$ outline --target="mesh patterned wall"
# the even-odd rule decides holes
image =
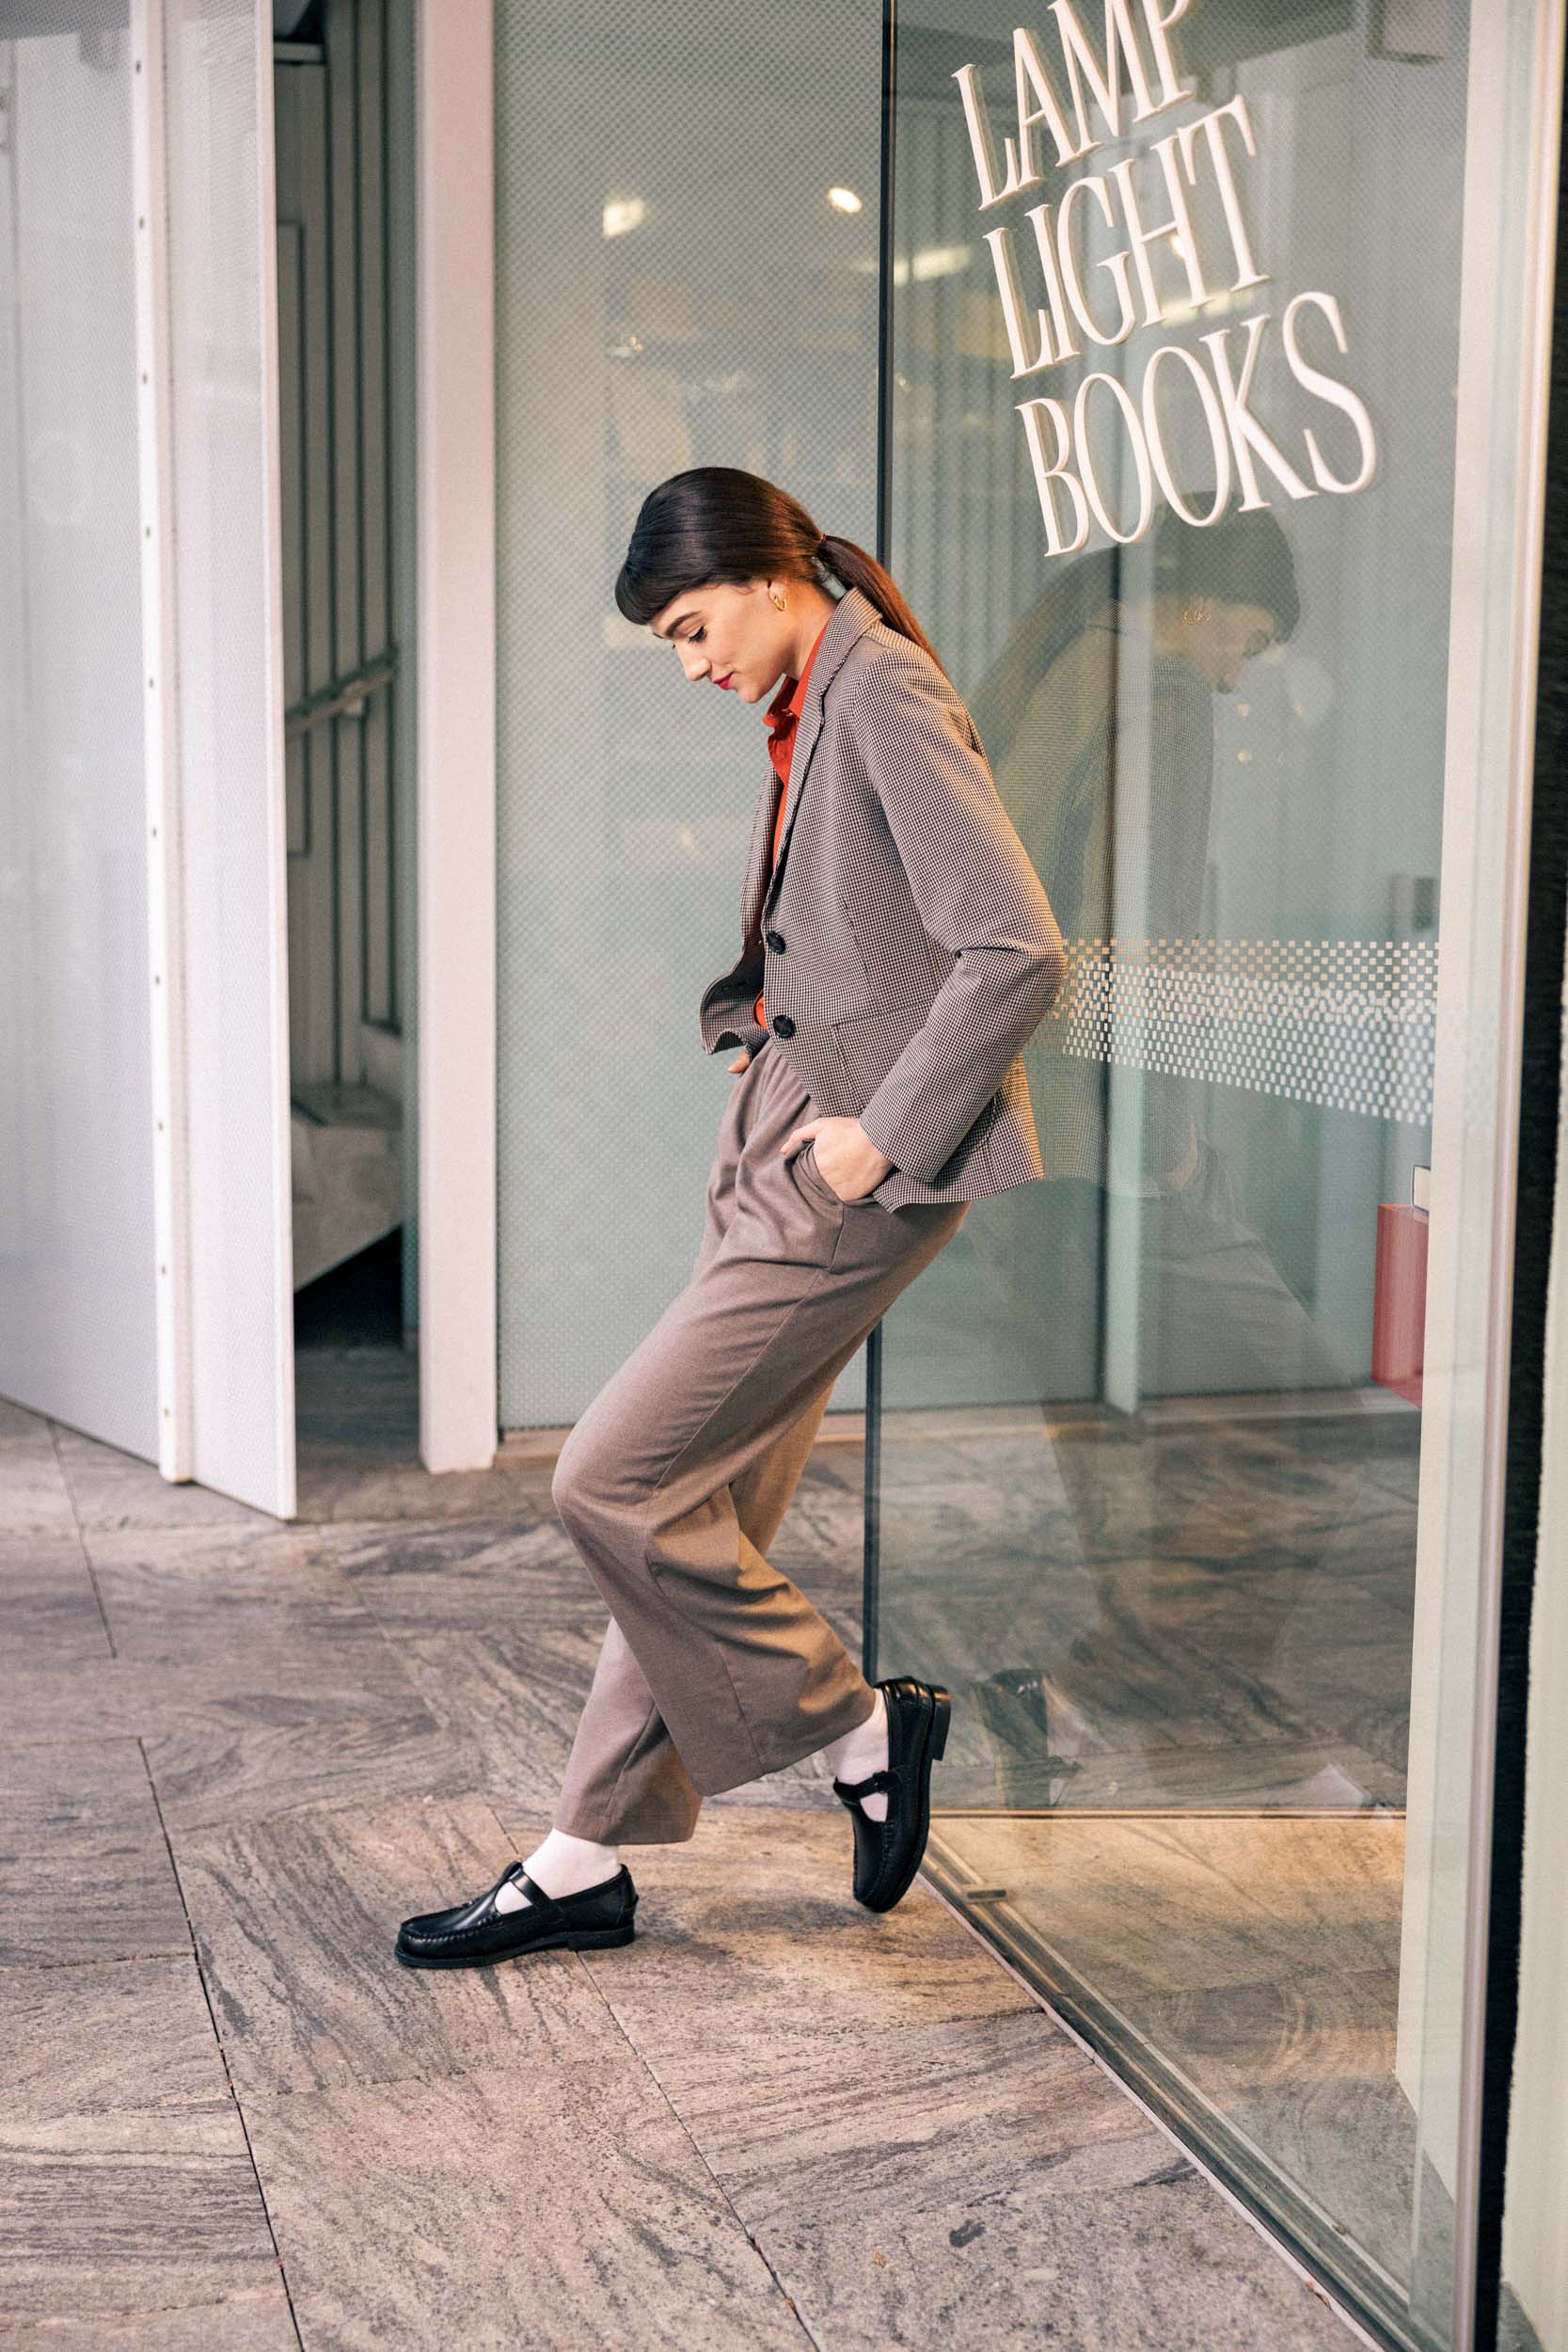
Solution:
[[[675,653],[615,613],[611,587],[641,498],[667,474],[696,463],[736,464],[775,479],[805,503],[824,530],[875,543],[881,8],[867,0],[727,18],[682,0],[661,11],[578,0],[551,10],[499,0],[497,46],[499,635],[499,788],[500,1411],[503,1427],[570,1423],[688,1279],[702,1233],[704,1188],[728,1087],[727,1055],[704,1056],[696,1024],[701,991],[738,952],[738,887],[767,750],[760,711],[685,682]],[[835,1406],[860,1403],[860,1359],[837,1383]]]

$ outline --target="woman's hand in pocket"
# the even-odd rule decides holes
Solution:
[[[751,1056],[750,1048],[742,1047],[738,1056],[727,1068],[732,1073],[741,1073],[749,1066]]]
[[[815,1167],[830,1189],[847,1204],[864,1199],[895,1166],[868,1136],[854,1117],[819,1117],[792,1128],[780,1148],[781,1156],[787,1156],[799,1142],[813,1141]]]

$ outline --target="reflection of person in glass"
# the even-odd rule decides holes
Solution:
[[[1214,763],[1214,695],[1235,691],[1246,662],[1292,631],[1300,615],[1293,564],[1286,535],[1270,511],[1234,512],[1211,528],[1191,527],[1166,509],[1148,546],[1106,548],[1066,566],[1022,619],[971,705],[1006,804],[1046,883],[1083,986],[1109,993],[1132,941],[1173,945],[1203,935]],[[1133,1116],[1112,1115],[1108,1022],[1067,1027],[1076,995],[1070,981],[1028,1056],[1048,1185],[1030,1196],[1028,1264],[1018,1265],[1018,1232],[974,1234],[976,1253],[1010,1251],[1007,1287],[1047,1320],[1053,1362],[1040,1393],[1061,1400],[1106,1393],[1103,1299],[1106,1232],[1135,1235],[1140,1279],[1135,1391],[1140,1395],[1339,1386],[1347,1374],[1240,1213],[1234,1179],[1203,1127],[1210,1081],[1178,1066],[1137,1070]],[[1176,1026],[1170,1062],[1201,1032],[1196,1004]],[[1140,1201],[1136,1218],[1112,1223],[1111,1196]]]
[[[1249,661],[1292,632],[1300,612],[1290,545],[1274,515],[1260,509],[1197,529],[1164,512],[1149,546],[1106,548],[1062,569],[1019,624],[971,703],[1005,803],[1047,885],[1070,954],[1069,980],[1026,1057],[1047,1180],[969,1239],[990,1322],[1011,1327],[1040,1399],[1139,1402],[1150,1396],[1348,1387],[1350,1373],[1240,1212],[1236,1181],[1203,1124],[1213,1082],[1180,1066],[1202,1033],[1196,1004],[1178,1020],[1139,1068],[1148,1039],[1115,1040],[1104,1004],[1118,966],[1204,935],[1214,769],[1214,696],[1235,691]],[[1076,1551],[970,1658],[974,1711],[989,1728],[1005,1802],[1058,1802],[1084,1736],[1128,1753],[1144,1746],[1138,1705],[1126,1706],[1142,1631],[1124,1605],[1144,1558],[1151,1574],[1192,1544],[1177,1495],[1152,1493],[1125,1454],[1117,1461],[1129,1491],[1109,1481],[1102,1445],[1058,1443],[1053,1465],[1077,1529]],[[1270,1650],[1254,1598],[1248,1630],[1263,1682]],[[1272,1587],[1278,1628],[1301,1600],[1293,1579]],[[1083,991],[1101,1010],[1067,1030]],[[1184,1441],[1203,1451],[1229,1441],[1211,1429]],[[1063,1576],[1087,1581],[1073,1603]],[[1179,963],[1166,1000],[1178,1005]],[[1064,1616],[1078,1626],[1064,1647]]]

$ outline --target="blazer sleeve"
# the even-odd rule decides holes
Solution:
[[[926,930],[956,959],[927,1014],[858,1118],[863,1131],[897,1168],[931,1182],[994,1096],[1012,1060],[1034,1031],[1062,985],[1067,964],[1062,937],[1043,886],[1000,799],[969,715],[942,674],[915,645],[902,641],[880,655],[862,683],[855,714],[857,745],[879,801]]]

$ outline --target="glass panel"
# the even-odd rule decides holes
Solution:
[[[569,1423],[687,1278],[700,1236],[702,1184],[728,1057],[704,1063],[696,1025],[703,987],[729,965],[766,735],[736,743],[735,710],[715,694],[682,691],[675,653],[617,614],[611,590],[641,501],[662,477],[696,463],[738,465],[783,484],[830,530],[872,546],[876,535],[879,193],[882,68],[880,11],[852,0],[738,19],[689,5],[651,12],[626,0],[575,0],[554,10],[497,8],[498,184],[500,1403],[503,1426]],[[638,1169],[636,1248],[603,1248],[625,1214],[627,1166]],[[835,1406],[861,1403],[860,1358],[834,1387]]]
[[[956,1700],[930,1851],[937,1880],[1365,2311],[1411,2342],[1449,2344],[1454,2199],[1464,2194],[1461,2074],[1472,1714],[1484,1683],[1485,1438],[1508,908],[1521,466],[1539,12],[1506,8],[1469,40],[1465,9],[1266,8],[1249,0],[1173,8],[1041,10],[1015,44],[1010,14],[956,0],[900,8],[895,91],[890,563],[965,698],[1070,947],[1068,983],[1024,1056],[1047,1177],[984,1201],[884,1326],[877,1669],[943,1677]],[[1105,70],[1106,24],[1127,27],[1119,69]]]

